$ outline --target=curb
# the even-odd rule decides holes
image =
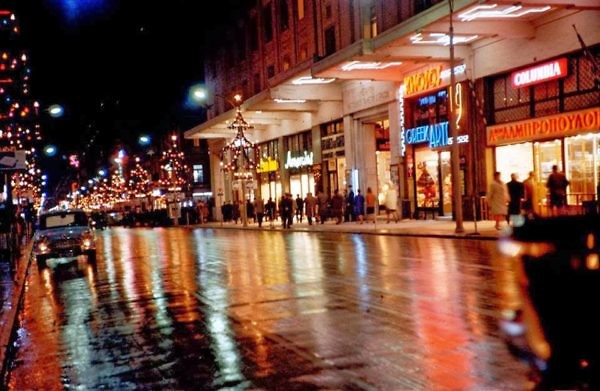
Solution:
[[[10,300],[10,304],[5,303],[4,308],[0,313],[2,320],[2,324],[9,327],[3,327],[0,331],[0,389],[6,385],[6,379],[8,359],[13,348],[12,343],[18,320],[19,310],[22,305],[25,287],[31,261],[32,240],[28,245],[23,248],[23,253],[17,261],[17,267],[12,294]],[[26,259],[25,263],[21,262]]]
[[[371,230],[353,228],[349,227],[342,229],[323,227],[310,228],[304,226],[296,227],[286,230],[279,226],[270,227],[266,226],[261,227],[253,226],[244,227],[241,225],[221,225],[217,223],[187,225],[179,225],[178,228],[199,229],[228,229],[249,230],[271,232],[271,231],[294,232],[325,233],[356,234],[392,236],[417,237],[425,237],[455,239],[484,240],[497,240],[504,235],[495,235],[479,232],[473,232],[455,233],[444,232],[444,230],[429,230],[429,232],[420,232],[410,231],[410,228],[394,228],[390,229],[384,228],[378,228]]]

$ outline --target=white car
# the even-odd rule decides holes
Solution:
[[[39,215],[38,227],[34,235],[33,252],[39,267],[43,268],[47,266],[47,260],[53,258],[71,258],[86,254],[88,262],[94,263],[96,259],[96,250],[94,233],[90,225],[88,217],[84,210],[77,209],[69,209],[43,213]]]

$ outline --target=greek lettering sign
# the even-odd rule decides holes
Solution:
[[[487,127],[487,146],[507,144],[524,141],[529,141],[557,137],[563,137],[589,131],[597,131],[600,127],[600,107],[595,108],[526,120]]]
[[[560,78],[566,77],[568,73],[568,67],[567,58],[561,58],[556,60],[544,63],[531,67],[513,72],[511,75],[512,86],[515,88],[520,88]]]
[[[441,84],[441,76],[442,66],[440,65],[425,70],[425,71],[410,75],[404,78],[404,83],[406,90],[404,95],[408,96],[433,89],[439,87]]]

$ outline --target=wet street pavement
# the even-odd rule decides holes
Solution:
[[[98,389],[224,389],[307,390],[320,389],[371,390],[519,390],[528,388],[527,367],[509,355],[497,328],[501,309],[518,304],[509,260],[498,255],[495,241],[349,234],[217,229],[114,229],[98,232],[97,266],[88,265],[83,258],[74,264],[39,271],[33,263],[28,277],[15,354],[9,376],[9,390]]]

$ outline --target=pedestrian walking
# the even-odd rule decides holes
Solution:
[[[344,220],[346,222],[355,221],[356,219],[354,207],[354,204],[355,194],[352,188],[352,185],[349,185],[345,199]]]
[[[255,212],[259,228],[263,226],[262,225],[265,209],[265,204],[263,199],[260,196],[255,198],[254,203],[254,212]]]
[[[282,198],[281,203],[281,207],[280,209],[283,226],[283,228],[289,229],[292,227],[293,219],[293,201],[292,197],[290,193],[286,193]]]
[[[376,221],[376,217],[375,213],[376,209],[376,196],[373,192],[370,186],[367,189],[367,193],[365,198],[366,206],[366,219],[368,222],[371,218],[372,219],[374,224]]]
[[[569,182],[563,172],[558,171],[558,165],[552,165],[552,172],[549,176],[546,185],[549,191],[549,196],[550,214],[552,215],[563,214],[567,205],[566,194],[567,194],[566,190],[569,184]]]
[[[318,207],[319,219],[321,224],[324,224],[328,214],[328,208],[329,198],[323,191],[319,190],[317,197],[318,201]]]
[[[506,184],[509,195],[508,213],[507,222],[512,223],[515,218],[521,214],[521,207],[522,201],[524,197],[524,185],[518,179],[518,173],[511,173],[511,180]]]
[[[334,195],[332,198],[331,202],[332,214],[333,216],[336,220],[336,224],[342,224],[344,202],[344,197],[340,194],[338,189],[334,189]]]
[[[308,221],[309,225],[312,225],[313,219],[316,215],[316,209],[317,201],[316,197],[313,196],[311,192],[308,192],[307,195],[304,200],[305,213]]]
[[[501,172],[494,172],[493,179],[490,185],[487,197],[490,212],[495,220],[495,228],[500,231],[501,227],[500,222],[506,219],[507,211],[507,204],[509,200],[509,194],[506,185],[501,180]]]
[[[363,195],[361,194],[361,190],[357,188],[357,193],[354,200],[354,212],[358,223],[363,224],[365,209],[365,199]]]
[[[537,212],[537,207],[538,201],[536,191],[536,187],[537,185],[534,172],[530,171],[527,179],[523,182],[524,188],[524,194],[523,209],[525,214],[530,217],[534,216]]]
[[[394,184],[390,182],[389,187],[386,193],[385,202],[386,211],[387,223],[390,223],[390,219],[393,218],[395,222],[399,222],[399,217],[397,209],[398,207],[398,194]]]
[[[304,210],[304,201],[300,196],[298,193],[295,201],[296,205],[296,211],[295,213],[297,222],[302,222],[303,218]]]

